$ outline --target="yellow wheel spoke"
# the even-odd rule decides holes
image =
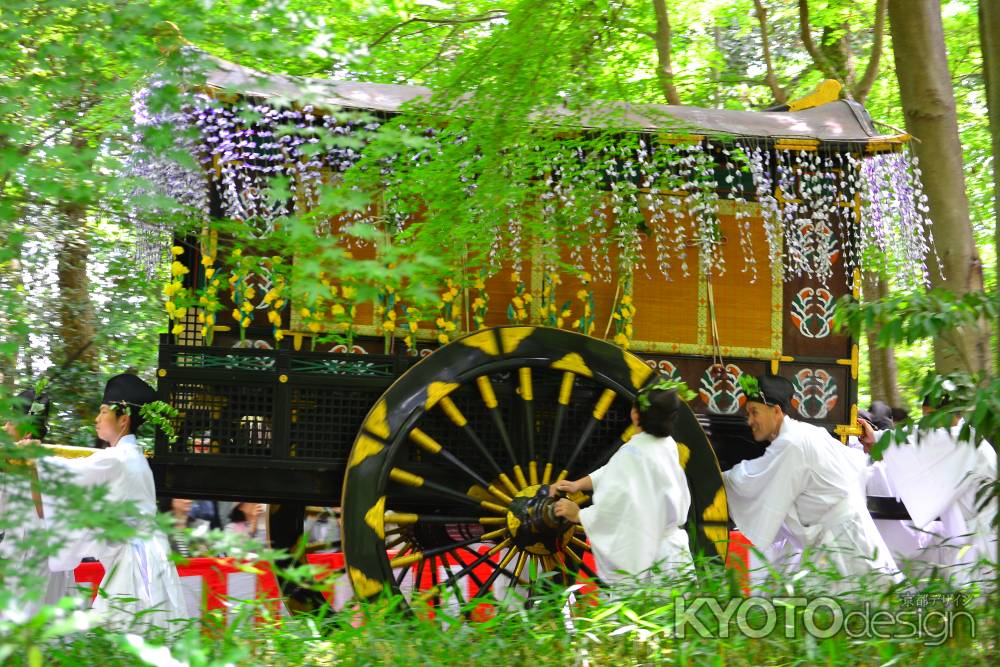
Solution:
[[[517,547],[513,547],[508,549],[504,556],[498,565],[498,569],[502,569],[506,567],[516,554],[520,553],[520,549]]]
[[[515,486],[507,475],[503,473],[499,474],[499,479],[501,482],[512,495],[516,495],[519,489]]]
[[[492,494],[498,499],[502,501],[505,505],[509,505],[512,502],[512,498],[506,494],[494,485],[490,485],[487,490]]]
[[[404,567],[421,561],[424,557],[424,553],[418,551],[411,554],[403,556],[397,556],[390,561],[390,566],[393,568]]]
[[[412,513],[400,513],[389,511],[385,513],[385,523],[391,523],[399,525],[411,525],[417,523],[419,520],[419,515]]]
[[[505,535],[508,531],[507,527],[503,527],[503,528],[481,535],[480,539],[485,540],[493,539]]]
[[[478,522],[483,525],[494,525],[499,524],[506,525],[506,517],[481,517]]]
[[[489,554],[491,556],[506,548],[512,544],[512,539],[508,538],[490,549]]]
[[[424,485],[425,480],[419,476],[396,467],[393,467],[390,472],[390,479],[395,482],[403,485],[418,488]]]
[[[514,570],[514,577],[519,583],[520,581],[522,572],[526,563],[528,554],[522,550],[519,554],[518,560]]]
[[[600,396],[592,414],[595,419],[599,420],[603,419],[614,400],[617,395],[615,391],[611,389],[605,389]]]
[[[571,560],[578,565],[582,564],[583,560],[573,551],[567,547],[563,547],[562,552],[563,553],[570,557]]]
[[[386,544],[386,550],[391,549],[407,541],[407,536],[400,536],[400,537]]]

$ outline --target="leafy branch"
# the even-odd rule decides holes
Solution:
[[[402,36],[407,37],[422,33],[434,27],[443,25],[456,26],[475,23],[481,23],[505,17],[507,14],[507,10],[493,9],[479,15],[467,17],[443,18],[413,17],[395,25],[385,31],[369,44],[369,48],[373,48],[384,42],[395,33],[409,25],[417,23],[425,23],[429,26],[417,31]]]
[[[837,331],[846,329],[857,338],[863,330],[876,330],[875,343],[884,348],[903,343],[911,344],[924,339],[954,341],[964,327],[977,324],[985,319],[994,320],[1000,315],[1000,300],[991,292],[979,291],[959,295],[938,289],[925,293],[895,295],[867,303],[859,303],[849,297],[841,298],[833,320]],[[924,378],[920,390],[930,404],[939,407],[916,422],[915,426],[920,432],[949,427],[959,418],[963,419],[958,439],[978,444],[983,438],[995,444],[1000,442],[1000,379],[973,372],[969,369],[946,374],[931,374]],[[901,443],[907,440],[913,429],[897,428],[891,437],[883,438],[872,452],[877,459],[891,442]]]

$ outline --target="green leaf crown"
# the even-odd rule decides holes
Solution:
[[[738,379],[738,383],[747,399],[751,401],[767,403],[766,397],[760,388],[759,381],[755,376],[746,373],[742,373]]]
[[[662,380],[658,382],[642,388],[638,393],[637,400],[640,410],[645,411],[651,407],[649,395],[652,391],[664,391],[675,390],[680,398],[685,401],[689,401],[694,399],[697,395],[682,381],[666,380]]]

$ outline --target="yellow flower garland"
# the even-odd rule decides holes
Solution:
[[[176,259],[185,252],[182,246],[173,246],[171,250],[172,260],[170,269],[171,277],[163,289],[166,300],[164,306],[165,310],[172,325],[170,331],[175,337],[184,334],[185,326],[182,320],[185,316],[191,299],[190,290],[184,286],[184,275],[189,274],[189,269]]]

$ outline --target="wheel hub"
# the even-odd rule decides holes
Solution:
[[[521,489],[512,500],[508,507],[506,518],[508,530],[515,545],[528,552],[537,555],[555,555],[571,539],[575,526],[554,514],[556,499],[549,496],[549,484],[536,484]]]

